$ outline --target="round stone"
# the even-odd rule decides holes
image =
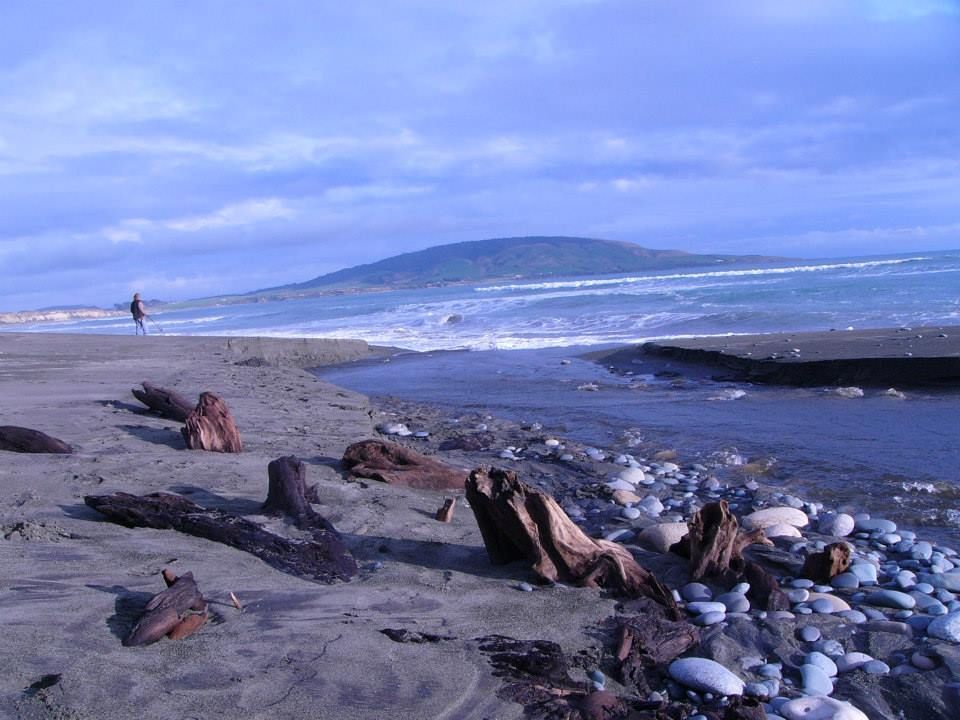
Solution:
[[[878,580],[878,574],[877,567],[871,563],[865,562],[860,563],[855,563],[850,566],[849,570],[852,574],[856,575],[862,585],[867,585],[876,584]]]
[[[711,612],[717,612],[726,613],[726,606],[722,603],[718,601],[695,601],[687,604],[686,608],[688,612],[698,615]]]
[[[783,537],[803,537],[798,528],[792,525],[784,523],[778,523],[764,528],[764,533],[768,538]]]
[[[853,517],[846,513],[825,513],[819,517],[818,528],[819,532],[825,535],[836,537],[846,537],[853,531],[855,524]]]
[[[857,517],[855,523],[855,527],[856,531],[887,533],[895,533],[897,529],[896,524],[892,521],[880,518],[868,518]]]
[[[794,604],[805,602],[808,600],[810,594],[808,590],[802,588],[798,588],[787,591],[786,595],[789,601]]]
[[[858,577],[852,572],[844,572],[834,576],[831,580],[831,585],[833,588],[844,589],[855,589],[859,587],[860,581]]]
[[[805,625],[799,629],[799,635],[800,639],[806,642],[815,642],[821,638],[821,632],[817,627],[812,625]]]
[[[866,615],[858,610],[852,609],[851,610],[843,611],[837,614],[842,618],[854,624],[861,624],[867,621]]]
[[[645,528],[638,536],[638,541],[642,544],[661,553],[666,553],[672,545],[681,540],[688,531],[688,525],[684,522],[662,523]]]
[[[727,612],[736,613],[743,613],[749,611],[750,607],[750,603],[745,595],[732,592],[720,594],[715,601],[722,603],[725,607]]]
[[[640,501],[641,497],[635,493],[629,490],[615,490],[613,493],[614,502],[622,506],[630,505]]]
[[[815,613],[824,614],[831,614],[834,610],[834,605],[828,598],[818,598],[810,603],[810,607]]]
[[[705,658],[680,658],[672,662],[668,669],[670,677],[684,686],[703,692],[713,693],[717,695],[742,695],[744,690],[744,682],[721,664]]]
[[[830,677],[835,677],[838,672],[837,666],[831,658],[824,654],[818,651],[814,651],[807,654],[805,662],[818,667],[822,670]]]
[[[785,524],[797,527],[805,527],[809,521],[807,515],[801,510],[787,506],[778,506],[756,511],[744,517],[742,524],[745,529],[752,530],[771,527],[780,524]]]
[[[848,603],[841,598],[835,595],[827,593],[811,592],[808,601],[811,605],[819,600],[823,600],[829,603],[830,610],[820,610],[817,612],[839,612],[851,609]],[[826,607],[826,603],[820,603],[820,607]]]
[[[865,653],[853,651],[844,654],[843,656],[837,659],[836,663],[839,673],[845,673],[857,669],[869,662],[875,659],[873,657]]]
[[[635,520],[641,516],[641,512],[638,508],[634,507],[624,507],[620,513],[622,517],[628,520]]]
[[[927,627],[927,634],[936,638],[953,642],[960,642],[960,612],[951,612],[951,613],[934,618]]]
[[[913,609],[916,605],[916,599],[910,595],[899,591],[888,589],[883,589],[869,593],[865,599],[866,603],[871,605],[899,609]]]
[[[869,720],[868,716],[849,703],[828,697],[803,697],[791,700],[781,705],[778,710],[779,714],[787,720]]]
[[[936,668],[938,664],[936,659],[919,651],[915,651],[911,657],[911,663],[920,670],[931,670]]]
[[[686,602],[707,601],[712,600],[713,595],[709,587],[701,583],[693,582],[685,585],[681,588],[681,595]]]
[[[693,619],[693,623],[700,626],[709,626],[717,624],[724,621],[726,618],[726,613],[719,611],[711,611],[699,615]]]
[[[879,660],[871,660],[863,665],[861,669],[869,674],[880,675],[884,675],[890,673],[890,667],[885,663]]]
[[[640,468],[627,468],[617,474],[616,478],[635,485],[642,483],[646,478],[645,474]]]
[[[821,667],[807,663],[801,666],[800,670],[802,681],[802,687],[804,692],[811,695],[830,695],[833,691],[833,684],[828,674]]]

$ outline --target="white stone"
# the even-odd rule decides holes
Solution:
[[[780,506],[759,510],[744,517],[742,524],[745,529],[750,530],[765,528],[779,524],[787,524],[796,527],[805,527],[809,521],[807,515],[801,510],[785,506]]]
[[[742,695],[745,683],[740,678],[723,666],[716,662],[705,658],[681,658],[672,662],[669,667],[669,674],[676,681],[699,692],[709,692],[718,695]]]
[[[843,673],[850,672],[875,659],[871,655],[864,653],[855,651],[851,651],[836,659],[838,672]]]
[[[850,605],[844,600],[838,596],[827,593],[810,592],[807,602],[812,603],[816,600],[823,599],[829,602],[832,608],[832,612],[840,612],[852,609]]]
[[[682,522],[672,522],[670,523],[663,523],[645,528],[638,536],[638,541],[643,545],[662,553],[669,552],[669,547],[679,541],[688,531],[688,527],[686,523]]]
[[[627,468],[617,474],[617,479],[625,481],[634,485],[645,482],[645,473],[640,469],[630,467],[632,468]]]
[[[606,486],[612,490],[616,491],[618,490],[633,491],[635,486],[628,482],[618,479],[606,483]]]
[[[783,523],[779,523],[767,527],[763,529],[765,534],[768,538],[779,537],[802,537],[801,533],[795,526]]]
[[[852,532],[855,526],[855,522],[852,516],[846,513],[828,513],[821,516],[818,525],[819,532],[823,534],[835,537],[846,537]]]
[[[868,716],[849,703],[824,696],[811,696],[791,700],[779,707],[779,714],[787,720],[869,720]]]

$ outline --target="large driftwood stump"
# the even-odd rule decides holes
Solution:
[[[144,380],[142,384],[143,390],[133,388],[132,393],[138,400],[160,416],[184,423],[195,407],[191,402],[175,391],[156,386]]]
[[[251,553],[282,572],[327,584],[349,579],[357,573],[356,562],[336,532],[317,527],[312,532],[313,540],[288,539],[277,535],[246,519],[217,510],[204,508],[180,496],[166,493],[157,493],[141,496],[118,492],[108,496],[87,496],[83,499],[87,505],[103,514],[111,521],[129,527],[144,527],[175,530],[221,543]]]
[[[284,456],[270,462],[268,466],[268,495],[262,507],[265,515],[285,515],[291,517],[300,529],[320,528],[337,534],[332,524],[311,508],[310,502],[318,501],[316,486],[307,486],[306,481],[306,465],[294,456]]]
[[[199,401],[186,420],[186,425],[181,431],[188,448],[220,452],[238,453],[242,451],[242,444],[239,432],[225,403],[213,393],[203,392],[199,397]]]
[[[744,550],[752,544],[773,545],[762,529],[745,532],[740,531],[737,519],[730,511],[726,500],[705,504],[688,524],[689,531],[679,542],[670,547],[671,551],[690,559],[690,577],[692,581],[714,580],[727,585],[744,579],[751,584],[750,597],[762,607],[768,610],[789,609],[789,602],[772,577],[758,564],[743,557]]]
[[[495,564],[503,564],[516,560],[530,560],[535,573],[546,581],[561,581],[580,586],[603,587],[625,597],[649,597],[664,607],[674,619],[679,619],[680,613],[670,592],[654,575],[639,565],[627,549],[615,543],[591,539],[568,517],[552,497],[521,482],[515,473],[498,469],[480,468],[471,472],[466,484],[467,499],[475,515],[490,559]]]
[[[38,453],[71,454],[73,449],[65,442],[34,429],[16,426],[0,426],[0,450],[24,453]]]
[[[186,573],[179,577],[166,568],[162,573],[167,589],[153,597],[146,606],[144,613],[123,642],[123,646],[140,646],[150,644],[166,636],[172,639],[182,639],[196,632],[208,620],[207,603],[200,592],[191,572]]]
[[[835,576],[845,571],[849,568],[851,560],[851,549],[845,542],[837,542],[826,546],[822,552],[812,554],[807,557],[800,572],[800,576],[812,580],[817,583],[826,584]]]
[[[366,440],[351,445],[345,450],[342,463],[353,475],[413,488],[442,490],[463,488],[466,477],[466,471],[455,468],[401,445],[380,440]]]

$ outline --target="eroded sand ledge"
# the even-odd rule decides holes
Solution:
[[[500,683],[471,638],[494,633],[554,640],[571,650],[596,644],[589,630],[612,613],[613,603],[592,590],[559,588],[531,595],[511,589],[517,580],[532,579],[519,567],[491,568],[472,514],[462,509],[449,525],[431,519],[442,499],[438,494],[345,481],[336,465],[348,443],[375,435],[367,398],[319,381],[300,367],[364,357],[371,351],[360,341],[179,337],[134,337],[0,333],[0,423],[38,428],[75,446],[71,456],[0,453],[0,615],[4,652],[0,654],[0,704],[20,717],[124,717],[365,718],[382,716],[413,718],[519,718],[523,707],[495,698]],[[266,494],[268,461],[292,453],[308,463],[308,482],[319,483],[319,511],[337,526],[365,571],[349,584],[321,586],[280,573],[253,556],[177,532],[126,528],[106,522],[82,503],[88,493],[179,491],[195,502],[264,521],[257,513]],[[185,450],[175,422],[147,414],[129,392],[145,379],[193,398],[204,389],[220,394],[232,410],[246,445],[244,454],[228,455]],[[163,588],[159,573],[166,566],[178,573],[192,571],[213,612],[214,620],[187,641],[162,641],[140,650],[120,646],[129,624],[131,608]],[[458,642],[396,644],[379,632],[386,628],[404,628],[456,637]],[[40,693],[27,689],[46,676],[61,676],[54,686]],[[231,591],[246,605],[242,614],[228,604]]]

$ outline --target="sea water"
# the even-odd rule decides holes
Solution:
[[[652,448],[676,448],[685,460],[761,457],[776,461],[769,481],[784,490],[852,512],[867,510],[960,548],[960,390],[905,390],[905,398],[869,388],[861,398],[842,397],[829,388],[783,388],[711,381],[708,373],[685,367],[681,381],[657,379],[654,366],[638,365],[633,376],[617,375],[581,356],[588,350],[669,337],[860,328],[960,325],[960,255],[960,251],[815,262],[811,261],[612,276],[530,280],[325,296],[304,299],[155,312],[147,328],[155,333],[316,337],[354,337],[420,352],[380,361],[322,370],[323,378],[372,396],[389,395],[442,406],[454,412],[473,411],[544,424],[544,428],[585,443],[608,447],[628,440]],[[65,332],[133,333],[133,322],[123,318],[9,328]]]

